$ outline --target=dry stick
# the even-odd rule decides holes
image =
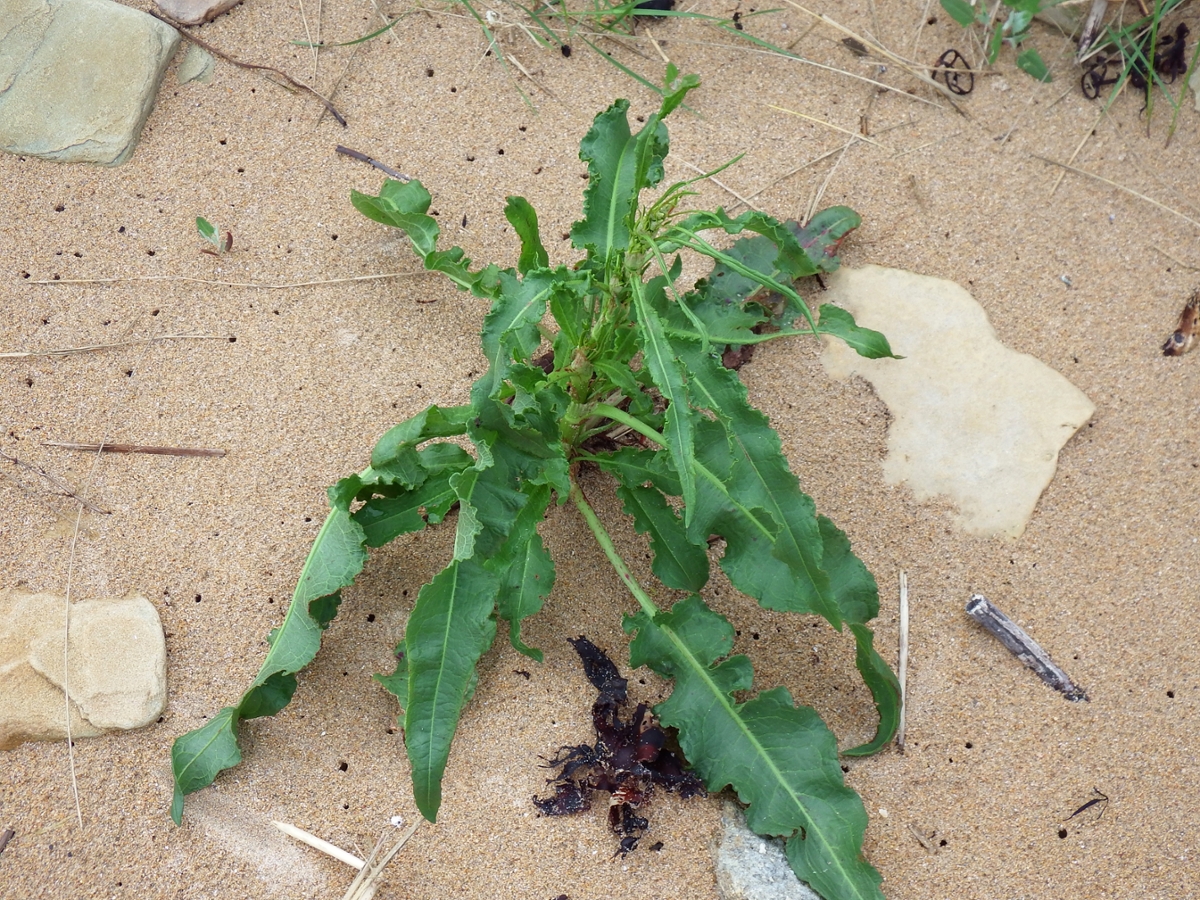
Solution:
[[[66,482],[38,467],[6,453],[0,449],[0,456],[7,460],[40,476],[64,492],[65,496],[76,500],[85,507],[94,512],[108,516],[112,512],[102,508],[88,500],[79,496],[75,489]]]
[[[98,443],[44,441],[41,446],[98,453],[104,452],[119,453],[136,453],[156,455],[167,455],[189,457],[225,457],[228,451],[221,449],[151,446],[102,442]]]
[[[284,833],[348,865],[360,870],[364,867],[365,861],[351,853],[340,848],[294,825],[280,821],[272,820],[271,824]]]
[[[949,88],[937,82],[917,66],[885,48],[876,41],[861,36],[827,16],[815,13],[792,0],[785,0],[789,5],[859,41],[873,51],[885,57],[925,84],[932,87],[945,97],[955,111],[967,118],[972,118],[964,109],[959,106]]]
[[[406,183],[412,180],[410,177],[403,174],[373,158],[359,151],[351,149],[341,145],[336,145],[335,152],[367,163],[382,171],[386,174],[395,179]]]
[[[343,127],[347,125],[346,121],[329,100],[308,85],[301,82],[281,70],[271,66],[244,62],[232,57],[186,30],[186,26],[162,12],[154,9],[148,9],[149,14],[173,27],[185,38],[208,52],[229,63],[244,69],[270,72],[280,77],[290,85],[311,95],[321,101],[330,113]]]
[[[397,272],[300,282],[278,283],[238,282],[217,281],[186,276],[160,275],[74,279],[42,280],[26,282],[32,284],[87,284],[118,283],[142,281],[161,281],[195,283],[213,286],[279,290],[401,277],[408,277],[434,274],[432,271]],[[203,335],[175,335],[166,337],[197,337],[212,338],[221,336]]]
[[[965,607],[967,614],[995,637],[1026,666],[1031,669],[1049,686],[1062,693],[1069,700],[1075,702],[1088,700],[1085,691],[1074,684],[1066,673],[1050,658],[1049,654],[1018,625],[981,594],[973,594]]]
[[[6,828],[0,835],[0,852],[1,854],[13,837],[14,837],[15,833],[14,829],[10,828]]]
[[[1147,196],[1094,173],[1035,154],[1029,154],[1034,158],[1101,182],[1148,203],[1187,222],[1200,230],[1200,222],[1193,219]]]
[[[152,343],[169,340],[183,340],[187,339],[206,340],[212,339],[229,341],[230,336],[226,335],[192,334],[171,334],[151,338],[135,339],[113,343],[67,348],[62,348],[43,351],[17,351],[0,353],[0,359],[5,358],[21,359],[48,356],[62,356],[122,347],[146,343]]]
[[[906,686],[909,639],[909,605],[907,579],[905,571],[901,570],[899,574],[899,631],[898,654],[898,678],[900,693],[900,708],[896,739],[897,746],[901,752],[905,750],[907,697]]]

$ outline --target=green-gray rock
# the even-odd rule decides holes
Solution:
[[[115,166],[129,158],[154,101],[161,77],[180,39],[177,31],[143,12],[106,0],[0,0],[0,150],[67,162],[91,162]]]

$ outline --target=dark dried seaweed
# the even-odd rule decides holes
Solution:
[[[597,740],[594,745],[562,746],[545,767],[560,771],[546,783],[555,789],[552,798],[534,798],[534,804],[544,816],[566,815],[589,810],[593,793],[600,791],[610,794],[608,819],[610,828],[621,838],[617,854],[623,856],[632,851],[648,828],[649,821],[635,812],[651,797],[655,784],[686,798],[705,795],[701,781],[685,768],[684,759],[668,746],[668,731],[657,724],[647,705],[639,702],[628,722],[621,719],[621,711],[627,700],[627,681],[605,653],[582,636],[570,641],[581,659],[586,676],[599,693],[591,711]]]

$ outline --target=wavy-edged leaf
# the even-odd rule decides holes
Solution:
[[[748,403],[745,387],[735,373],[723,367],[693,341],[675,340],[671,344],[689,371],[688,391],[693,403],[716,414],[717,421],[702,420],[697,433],[695,463],[699,504],[688,530],[693,542],[715,532],[727,538],[727,548],[720,564],[736,587],[770,609],[818,613],[840,629],[843,617],[822,565],[823,545],[813,501],[801,489],[789,467],[778,437],[763,414]]]
[[[492,298],[496,294],[500,269],[493,264],[475,272],[470,269],[470,260],[458,246],[442,252],[436,249],[440,228],[435,219],[426,214],[431,202],[430,194],[418,180],[405,183],[386,178],[377,197],[351,190],[351,202],[360,213],[379,223],[402,229],[406,234],[428,270],[442,272],[461,288],[481,298]]]
[[[405,630],[405,651],[407,666],[407,691],[404,720],[405,742],[409,757],[415,801],[424,818],[435,822],[441,799],[441,784],[452,740],[480,657],[491,645],[497,628],[493,614],[499,583],[496,576],[475,559],[457,559],[421,589]]]
[[[521,639],[520,629],[522,620],[539,612],[554,586],[555,572],[553,561],[545,549],[537,529],[551,500],[551,488],[546,485],[534,485],[529,489],[530,497],[516,518],[507,542],[487,564],[498,576],[500,583],[496,613],[509,623],[510,642],[515,649],[538,662],[543,661],[542,651],[527,646]]]
[[[852,315],[847,311],[831,304],[823,304],[819,310],[818,333],[831,335],[837,337],[862,356],[870,359],[887,358],[902,359],[894,354],[886,337],[881,333],[857,325]]]
[[[649,533],[654,557],[651,570],[665,586],[680,590],[698,591],[707,583],[709,576],[707,545],[699,546],[689,541],[683,524],[658,489],[639,485],[621,485],[617,489],[626,513],[633,517],[635,528],[639,533]]]
[[[176,825],[181,824],[185,796],[210,784],[222,770],[236,766],[242,759],[236,736],[237,707],[225,707],[203,726],[177,738],[172,746],[171,755],[175,786],[171,810],[171,815]]]
[[[484,320],[481,338],[481,346],[490,366],[486,374],[476,381],[472,389],[472,406],[477,408],[484,399],[497,397],[514,363],[527,361],[540,344],[541,336],[537,326],[545,313],[547,300],[554,290],[558,275],[556,271],[541,269],[529,273],[523,280],[508,271],[499,275],[499,292]]]
[[[373,548],[382,547],[402,534],[421,530],[428,524],[438,524],[459,498],[450,483],[451,478],[473,464],[474,460],[461,447],[451,444],[435,444],[420,450],[416,455],[425,476],[414,490],[385,486],[374,489],[384,495],[370,497],[351,516],[363,529],[366,546]]]
[[[531,204],[524,197],[508,196],[504,213],[506,218],[513,227],[521,241],[522,246],[517,268],[519,273],[523,275],[533,269],[548,267],[548,254],[541,240],[537,216]]]
[[[694,414],[689,403],[683,369],[664,333],[663,326],[650,295],[663,293],[663,279],[657,278],[643,286],[639,281],[634,283],[633,296],[635,312],[639,326],[638,335],[645,364],[656,386],[667,403],[664,434],[673,463],[680,480],[680,487],[685,509],[685,522],[689,522],[696,497],[696,477],[690,462],[694,456]]]
[[[752,671],[748,658],[739,655],[717,662],[732,649],[733,625],[709,608],[696,595],[651,618],[644,612],[625,619],[625,631],[638,631],[631,647],[631,666],[648,665],[662,676],[676,679],[671,696],[654,708],[662,723],[678,729],[681,749],[711,792],[732,785],[746,808],[747,825],[758,834],[785,837],[787,857],[796,875],[824,897],[839,900],[882,900],[881,876],[860,854],[868,819],[860,797],[845,784],[838,764],[835,738],[812,708],[795,706],[789,693],[782,687],[763,692],[748,702],[738,704],[732,693],[751,689]]]
[[[836,206],[819,211],[804,226],[792,220],[786,223],[814,267],[820,271],[831,273],[841,265],[837,254],[841,243],[847,235],[861,225],[861,217],[854,210],[844,206]]]
[[[468,422],[473,415],[471,406],[443,407],[432,405],[414,416],[392,427],[378,440],[371,453],[371,467],[380,472],[396,464],[399,458],[415,453],[415,448],[421,443],[432,439],[465,434]]]
[[[652,483],[669,496],[680,496],[681,490],[678,477],[671,466],[669,454],[665,451],[644,450],[631,447],[623,447],[613,452],[590,457],[594,462],[628,486]]]
[[[256,678],[236,707],[227,707],[204,727],[177,738],[171,751],[176,793],[171,812],[177,824],[182,820],[183,796],[211,783],[218,773],[240,761],[235,731],[241,719],[275,714],[287,705],[296,687],[296,674],[312,660],[320,646],[321,634],[337,612],[341,589],[351,583],[362,569],[366,556],[363,530],[344,509],[334,508],[329,514],[308,555],[283,622],[269,637],[270,648]]]
[[[581,142],[579,157],[587,164],[589,176],[584,195],[584,218],[574,223],[570,231],[573,247],[592,250],[602,263],[613,253],[628,249],[630,240],[630,220],[641,186],[636,183],[636,148],[627,117],[629,100],[619,99],[595,118],[592,127]]]

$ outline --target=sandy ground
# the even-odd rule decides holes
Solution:
[[[569,60],[517,38],[511,48],[541,87],[510,79],[463,17],[417,13],[375,42],[325,53],[316,79],[346,116],[347,130],[258,74],[219,64],[213,85],[178,85],[172,67],[133,161],[115,170],[0,157],[1,350],[40,350],[184,333],[220,335],[71,356],[0,361],[3,449],[72,482],[113,514],[85,516],[71,567],[72,503],[6,463],[0,483],[0,584],[71,592],[78,597],[144,593],[155,601],[167,632],[170,699],[161,722],[142,731],[76,742],[79,829],[65,744],[27,744],[0,758],[0,824],[17,832],[0,859],[0,897],[340,897],[350,870],[275,835],[266,821],[283,818],[349,848],[369,849],[392,815],[415,816],[393,701],[368,676],[387,667],[416,592],[449,558],[450,530],[432,530],[374,554],[285,713],[244,727],[245,762],[190,799],[181,829],[169,822],[171,741],[238,696],[254,675],[326,509],[325,486],[362,466],[377,435],[430,402],[461,403],[482,363],[473,343],[485,308],[437,279],[419,276],[274,290],[144,278],[155,275],[274,285],[417,270],[403,238],[357,215],[347,193],[378,190],[381,174],[332,151],[345,143],[422,178],[448,238],[477,259],[516,264],[516,242],[502,215],[505,195],[524,194],[537,208],[553,258],[564,260],[583,185],[577,146],[593,115],[621,95],[642,115],[657,107],[652,96],[579,45]],[[746,154],[722,182],[778,217],[803,216],[815,191],[860,210],[865,224],[843,248],[847,263],[894,265],[962,282],[986,308],[1003,341],[1062,372],[1097,404],[1095,419],[1070,442],[1024,536],[1015,542],[959,536],[946,509],[881,483],[888,413],[863,382],[831,383],[811,342],[783,341],[764,347],[742,373],[819,507],[842,526],[881,584],[880,646],[895,659],[898,571],[907,571],[913,604],[908,748],[845,764],[872,817],[865,848],[891,898],[1178,898],[1199,892],[1196,792],[1200,645],[1190,624],[1197,564],[1200,356],[1164,359],[1158,350],[1200,277],[1196,226],[1101,183],[1061,173],[1034,155],[1065,161],[1094,126],[1075,163],[1196,217],[1197,116],[1188,103],[1169,148],[1162,99],[1148,136],[1138,97],[1121,97],[1107,119],[1080,94],[1067,40],[1040,30],[1036,40],[1060,78],[1041,86],[1014,69],[1010,50],[955,113],[897,67],[851,56],[835,32],[792,10],[749,21],[758,34],[815,60],[913,92],[879,93],[861,80],[728,47],[728,40],[677,22],[651,28],[672,60],[705,81],[672,123],[671,179]],[[590,690],[564,637],[581,633],[619,654],[619,613],[633,605],[573,514],[561,509],[543,529],[559,567],[553,602],[525,631],[548,658],[534,666],[501,641],[486,657],[450,761],[442,816],[393,861],[386,896],[424,898],[704,898],[716,895],[708,846],[718,824],[718,802],[656,800],[651,833],[664,847],[616,860],[600,814],[539,820],[528,799],[542,787],[538,755],[588,737]],[[847,747],[870,735],[873,711],[852,667],[852,644],[820,623],[763,611],[715,581],[711,601],[735,620],[763,687],[782,683],[821,712]],[[225,51],[313,78],[299,7],[281,0],[253,0],[200,31]],[[819,10],[927,64],[964,35],[935,4],[829,2]],[[983,591],[1031,631],[1092,697],[1072,705],[1037,681],[962,613],[971,591]],[[226,448],[224,459],[82,454],[42,447],[42,440],[113,441]],[[330,41],[358,37],[379,22],[368,3],[325,4],[320,33]],[[219,260],[198,254],[197,214],[234,230],[235,252]],[[799,165],[847,143],[847,134],[766,107],[785,106],[857,133],[865,110],[872,138],[782,179]],[[1111,799],[1101,819],[1059,824],[1097,788]],[[619,57],[657,73],[653,47]],[[35,284],[53,278],[119,278],[114,284]],[[642,558],[640,539],[618,527],[619,544]],[[733,4],[700,2],[697,10],[730,16]],[[646,676],[641,697],[660,698],[663,686]],[[734,202],[709,184],[703,203]]]

